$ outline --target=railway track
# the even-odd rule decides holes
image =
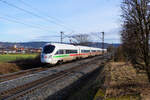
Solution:
[[[14,79],[24,76],[31,74],[33,74],[39,72],[44,71],[50,68],[45,68],[39,67],[41,68],[35,68],[21,71],[17,72],[4,75],[0,75],[0,82],[2,82]],[[54,67],[61,67],[63,65],[67,65],[68,63],[64,64],[58,65],[57,66],[55,65]],[[79,59],[81,60],[78,60],[75,62],[84,60],[84,59]],[[86,59],[90,59],[91,58],[86,58]],[[74,63],[74,62],[70,62],[70,63]]]
[[[79,72],[86,67],[84,66],[88,66],[96,64],[96,63],[100,58],[102,62],[103,59],[105,59],[101,56],[96,56],[98,57],[94,57],[81,60],[69,63],[58,65],[52,68],[47,68],[43,69],[39,68],[28,70],[27,70],[24,72],[20,72],[13,74],[7,75],[3,77],[0,77],[1,78],[7,78],[4,80],[8,80],[6,85],[1,85],[2,86],[7,86],[9,82],[9,80],[22,76],[30,74],[34,75],[34,72],[37,76],[37,72],[40,72],[39,76],[40,75],[41,75],[48,71],[49,69],[49,72],[54,71],[57,69],[58,69],[55,73],[46,75],[28,82],[24,81],[26,83],[23,83],[19,85],[13,86],[13,83],[12,86],[14,87],[9,88],[5,88],[1,89],[0,94],[0,100],[15,100],[28,95],[31,94],[35,93],[35,91],[39,89],[47,86],[52,83],[60,80],[64,78],[65,77],[69,77],[67,76],[77,73],[83,74]],[[17,79],[10,81],[11,82],[16,80]],[[65,67],[65,68],[62,67],[66,66]],[[2,83],[3,84],[3,81]],[[5,84],[5,81],[4,83]]]
[[[5,75],[0,75],[0,82],[2,82],[10,80],[23,76],[36,73],[38,72],[47,70],[47,68],[32,68],[34,69],[25,70],[18,72],[13,73]]]
[[[60,79],[65,77],[69,75],[70,74],[74,73],[79,70],[83,69],[81,68],[86,68],[84,67],[85,63],[84,63],[79,66],[68,69],[64,71],[61,71],[55,74],[50,75],[46,77],[42,78],[32,82],[22,85],[12,89],[4,91],[0,93],[1,97],[2,100],[12,100],[17,99],[33,92],[37,89],[48,85],[53,82]],[[91,64],[95,63],[94,61],[93,62],[89,62],[90,65]],[[87,64],[88,66],[88,63],[86,63]]]

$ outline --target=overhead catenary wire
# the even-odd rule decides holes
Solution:
[[[28,3],[27,3],[23,0],[17,0],[26,6],[38,12],[43,14],[48,17],[58,22],[61,22],[62,25],[63,22],[57,18],[55,18],[44,13],[40,11],[38,11],[40,10],[34,7]]]
[[[5,18],[0,16],[0,19],[7,20],[7,21],[19,24],[22,24],[29,27],[39,28],[40,27],[36,27],[29,24],[24,23],[14,20],[10,19],[5,17]]]
[[[37,24],[29,23],[26,25],[30,25],[34,27],[35,28],[36,28],[46,31],[50,32],[50,29],[44,25],[40,25],[39,23]],[[17,17],[11,16],[7,14],[3,14],[3,17],[4,15],[6,19],[6,17],[13,20],[14,20],[18,22],[24,23],[27,24],[24,22],[21,21],[23,20],[19,20]],[[51,30],[51,32],[52,32],[52,31]],[[53,32],[54,32],[54,31],[53,30]]]
[[[2,17],[2,16],[0,16],[0,19],[3,19],[3,20],[9,21],[9,22],[17,23],[17,24],[21,24],[26,26],[31,27],[39,30],[43,30],[43,28],[38,26],[36,26],[31,24],[26,24],[26,23],[17,20],[19,20],[13,19],[11,18],[11,19],[10,18]],[[44,30],[44,31],[51,32],[47,30]],[[51,31],[52,32],[52,31]],[[54,31],[53,31],[54,32]],[[55,33],[56,33],[56,32]]]
[[[1,19],[11,22],[24,25],[30,27],[38,29],[40,29],[36,27],[29,24],[28,24],[14,20],[6,18],[0,16],[0,20]],[[59,37],[61,36],[52,35],[50,36],[45,36],[48,37]]]
[[[0,0],[2,2],[5,4],[7,4],[7,5],[22,11],[26,13],[39,18],[46,21],[47,22],[49,22],[60,26],[64,26],[63,27],[68,29],[68,27],[65,26],[55,22],[43,17],[42,15],[38,15],[38,14],[33,12],[29,10],[27,10],[23,8],[19,7],[4,0]],[[29,26],[33,26],[33,25],[29,25],[22,22],[17,21],[15,20],[11,20],[6,18],[2,18],[8,21],[15,22],[21,24],[23,24]],[[65,38],[72,38],[72,36],[70,35],[71,36],[67,35],[64,34]],[[68,30],[76,31],[74,30],[73,30],[69,28],[70,29]],[[32,6],[30,8],[34,9],[35,10]],[[33,28],[37,28],[37,24],[36,27],[34,26],[35,27]],[[38,27],[40,30],[41,28],[40,26],[40,29],[38,25]],[[56,37],[58,37],[57,35]],[[26,3],[26,5],[27,5],[27,4]],[[28,6],[29,8],[29,5]],[[53,17],[53,19],[54,19],[54,18]],[[55,31],[55,33],[56,33],[56,32]],[[71,34],[72,34],[72,33],[71,32]]]
[[[28,3],[27,3],[23,0],[17,0],[26,6],[39,13],[42,14],[47,17],[53,20],[55,20],[55,22],[61,24],[61,25],[70,29],[73,31],[76,31],[70,26],[72,25],[68,25],[64,24],[64,22],[63,21],[59,19],[46,14],[47,13],[42,12],[38,9],[34,7]]]
[[[34,7],[28,3],[27,3],[23,0],[17,0],[20,2],[31,9],[41,14],[42,14],[47,17],[56,21],[57,22],[61,23],[62,25],[67,26],[62,22],[64,21],[59,20],[61,19],[55,18],[46,14],[42,12],[38,9]],[[72,38],[73,32],[75,32],[75,30],[73,28],[72,31],[69,35],[67,35],[63,33],[63,38]],[[70,25],[69,24],[69,26],[70,26]]]
[[[17,9],[24,12],[36,17],[37,17],[48,22],[52,23],[65,28],[70,30],[75,31],[65,26],[60,24],[61,23],[57,23],[46,18],[31,11],[25,9],[17,6],[4,0],[0,0],[2,3],[7,4],[7,5]]]

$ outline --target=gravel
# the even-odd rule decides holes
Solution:
[[[44,99],[53,100],[62,100],[60,99],[64,96],[65,92],[65,89],[68,89],[66,88],[72,85],[72,84],[76,82],[89,73],[93,72],[95,70],[100,67],[101,62],[98,62],[94,64],[91,64],[87,66],[84,68],[83,68],[79,71],[74,72],[65,77],[51,83],[50,83],[44,87],[41,88],[27,95],[22,98],[18,98],[21,100],[39,100],[37,99],[46,100]]]
[[[100,56],[88,59],[85,59],[80,61],[76,61],[74,64],[73,62],[71,63],[65,64],[58,67],[54,67],[49,69],[45,71],[39,72],[35,74],[32,74],[21,77],[11,80],[5,81],[0,83],[0,92],[8,90],[14,88],[18,86],[25,85],[23,84],[29,83],[31,82],[47,76],[58,73],[58,72],[63,71],[67,69],[81,65],[90,62],[88,61],[92,61],[101,57],[98,57]]]

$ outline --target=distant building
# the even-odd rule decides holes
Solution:
[[[17,45],[14,45],[13,48],[16,49],[17,47]]]
[[[11,46],[5,47],[0,47],[0,54],[8,54],[21,53],[23,54],[28,53],[40,53],[41,52],[41,48],[37,49],[38,48],[28,48],[20,47],[16,45]]]

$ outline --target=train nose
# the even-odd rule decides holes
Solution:
[[[43,55],[45,54],[41,55],[41,62],[46,63],[51,63],[52,57],[52,55]]]
[[[48,59],[46,58],[51,58],[53,56],[51,55],[41,55],[41,58]]]

